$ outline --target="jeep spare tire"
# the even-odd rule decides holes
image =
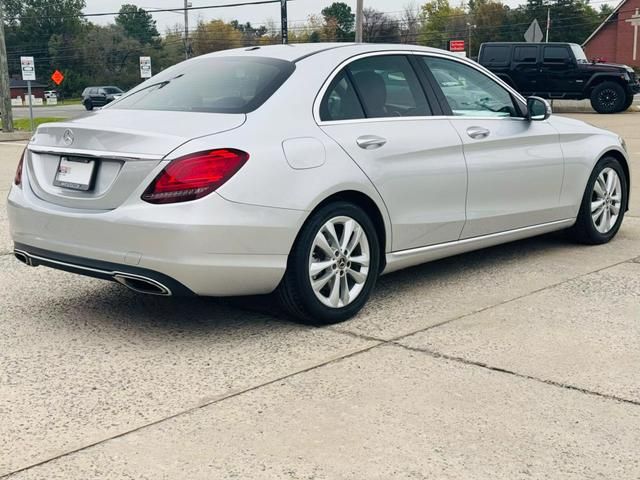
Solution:
[[[615,82],[607,81],[596,86],[592,91],[590,100],[593,108],[596,112],[603,114],[607,114],[620,112],[626,109],[628,99],[625,89],[619,84]]]

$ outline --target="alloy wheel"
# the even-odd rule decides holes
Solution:
[[[594,226],[599,233],[605,234],[612,230],[618,219],[622,205],[622,185],[617,172],[611,168],[605,168],[599,174],[595,182],[591,197],[591,214]]]
[[[618,94],[614,89],[606,88],[599,93],[599,100],[603,107],[607,109],[611,109],[615,106],[618,99]]]
[[[369,275],[370,251],[369,242],[364,228],[354,219],[346,216],[339,216],[330,219],[320,228],[316,235],[312,245],[309,257],[308,272],[312,288],[317,299],[325,305],[332,308],[342,308],[353,302],[362,291]]]

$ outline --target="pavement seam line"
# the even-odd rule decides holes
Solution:
[[[527,380],[531,380],[548,385],[574,391],[585,394],[636,406],[640,406],[640,401],[630,399],[583,388],[575,385],[544,379],[530,375],[524,374],[504,368],[491,365],[487,363],[470,360],[463,357],[449,355],[425,348],[413,347],[396,342],[390,342],[394,345],[410,351],[422,353],[430,356],[436,359],[442,359],[470,366],[479,367],[494,372],[503,373]]]
[[[333,357],[321,362],[278,377],[259,384],[226,393],[170,415],[104,438],[83,446],[67,451],[18,469],[11,472],[0,475],[0,480],[5,479],[31,469],[83,451],[122,437],[141,431],[159,424],[176,418],[222,402],[250,392],[291,378],[300,374],[306,373],[331,364],[339,362],[366,352],[382,345],[382,343],[377,343],[351,351],[346,354]]]
[[[463,319],[509,303],[523,299],[527,297],[564,284],[595,273],[631,262],[635,262],[638,257],[631,257],[601,268],[574,276],[569,278],[505,300],[499,302],[488,306],[482,307],[446,320],[388,339],[384,339],[355,332],[338,329],[338,327],[330,326],[326,329],[336,332],[358,337],[365,340],[376,341],[387,343],[393,343],[414,335],[425,332],[429,330],[443,326],[455,321]]]
[[[377,343],[296,371],[266,382],[222,395],[210,400],[165,417],[71,450],[2,475],[0,480],[5,479],[22,472],[71,455],[159,424],[178,417],[264,387],[354,356],[385,345],[393,345],[412,350],[412,348],[398,343],[400,340],[450,323],[529,296],[591,274],[599,272],[631,261],[634,257],[588,272],[584,273],[497,303],[458,316],[415,331],[386,340],[349,331],[339,330],[332,326],[325,328],[332,332]],[[523,378],[578,391],[583,393],[633,404],[640,405],[640,403],[629,400],[581,389],[577,387],[531,377],[495,367],[491,368],[484,364],[471,361],[460,358],[457,361],[471,365],[478,366],[499,372],[508,373]],[[447,358],[446,356],[418,349],[413,350],[429,354],[435,358]],[[276,319],[280,319],[274,315],[269,314]],[[454,356],[449,360],[456,361]]]

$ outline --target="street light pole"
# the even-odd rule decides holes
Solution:
[[[363,0],[357,0],[356,9],[356,25],[355,40],[358,44],[363,42]]]
[[[282,44],[288,44],[288,25],[287,4],[287,0],[281,0],[281,38]]]
[[[7,56],[4,33],[4,0],[0,0],[0,98],[0,110],[2,117],[2,128],[4,132],[13,132],[13,121],[11,100],[10,83]]]

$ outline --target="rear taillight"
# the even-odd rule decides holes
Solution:
[[[20,186],[22,182],[22,177],[23,165],[25,158],[27,150],[26,147],[22,154],[15,173],[14,182],[16,186]]]
[[[164,168],[142,195],[142,199],[151,203],[160,204],[182,202],[201,198],[216,190],[234,175],[246,162],[249,158],[249,154],[240,150],[230,149],[219,149],[192,154],[175,160]]]

